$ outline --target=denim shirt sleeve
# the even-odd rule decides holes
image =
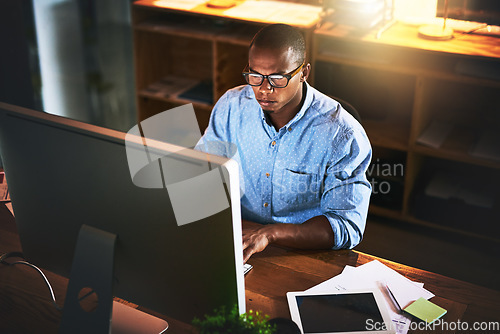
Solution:
[[[327,170],[324,182],[324,190],[321,200],[321,209],[329,221],[334,235],[334,245],[332,249],[353,248],[361,241],[365,227],[371,189],[371,185],[366,178],[366,171],[371,160],[371,147],[364,131],[354,128],[335,138],[333,146],[342,150],[334,155]]]
[[[226,157],[230,156],[226,149],[226,145],[229,141],[228,132],[229,117],[230,107],[228,103],[228,93],[226,93],[218,100],[213,109],[210,117],[208,126],[204,134],[195,147],[195,149],[205,152]]]

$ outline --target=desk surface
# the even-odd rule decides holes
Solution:
[[[466,56],[479,56],[500,59],[500,39],[496,36],[487,36],[476,34],[464,34],[457,31],[452,40],[441,42],[423,39],[418,36],[418,27],[414,25],[397,22],[384,32],[378,38],[377,34],[378,30],[374,29],[365,33],[361,33],[350,27],[341,25],[336,25],[330,22],[326,22],[314,32],[320,36],[327,36],[334,39],[344,40],[357,41],[369,44],[373,46],[391,46],[399,48],[408,48],[416,50],[422,50]]]
[[[449,323],[459,321],[468,323],[471,328],[474,322],[500,322],[500,291],[495,291],[433,273],[406,266],[355,251],[346,250],[338,251],[298,251],[274,247],[270,247],[263,252],[255,255],[250,259],[255,268],[245,277],[247,310],[259,310],[271,317],[281,317],[290,318],[287,301],[285,296],[287,291],[301,291],[309,288],[340,273],[346,265],[358,266],[376,259],[412,280],[425,283],[424,287],[436,295],[431,300],[449,311],[442,319]],[[0,265],[0,333],[56,333],[61,314],[52,305],[49,298],[49,293],[40,276],[31,269],[23,266],[10,266]],[[14,219],[4,205],[0,203],[0,253],[21,250]],[[52,284],[59,304],[63,305],[67,280],[49,272],[45,272]],[[178,333],[189,332],[190,326],[170,318],[155,314],[167,320],[170,325],[169,333]]]
[[[322,7],[292,2],[285,3],[273,0],[261,3],[241,0],[234,0],[233,6],[227,8],[208,6],[208,1],[191,1],[191,4],[186,1],[168,1],[146,0],[134,1],[134,8],[162,10],[182,13],[192,15],[201,15],[206,17],[223,18],[252,23],[268,24],[279,23],[284,23],[296,26],[302,28],[314,28],[321,18]]]

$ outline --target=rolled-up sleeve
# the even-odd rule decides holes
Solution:
[[[321,200],[321,210],[329,221],[333,231],[334,239],[333,249],[351,249],[360,243],[365,227],[371,191],[371,186],[366,177],[366,172],[371,160],[372,151],[370,143],[364,131],[356,129],[351,129],[345,133],[336,137],[333,144],[335,149],[324,179],[324,188]]]

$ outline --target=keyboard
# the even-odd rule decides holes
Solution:
[[[247,263],[245,263],[244,266],[244,275],[245,275],[254,267],[251,264]]]

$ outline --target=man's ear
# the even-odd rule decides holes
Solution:
[[[311,66],[310,63],[307,63],[303,68],[301,72],[301,77],[300,81],[302,82],[306,81],[309,75],[311,70]]]

